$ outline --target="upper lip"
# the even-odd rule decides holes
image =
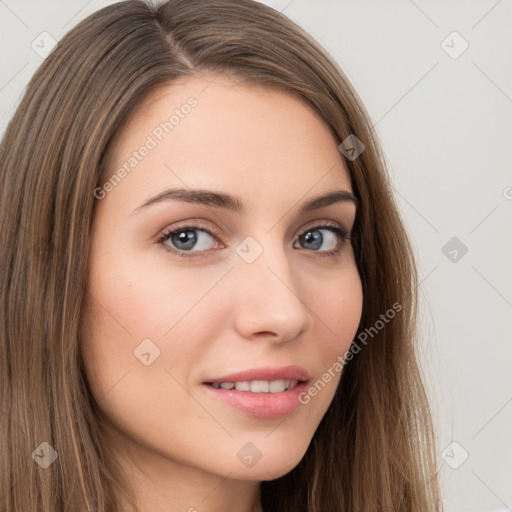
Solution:
[[[286,366],[260,367],[238,372],[207,380],[205,383],[214,383],[237,382],[261,380],[269,381],[282,380],[292,380],[305,381],[309,379],[309,372],[304,368],[297,365]]]

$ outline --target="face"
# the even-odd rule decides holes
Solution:
[[[349,176],[334,138],[319,117],[302,101],[286,93],[244,85],[220,76],[207,78],[190,78],[157,91],[136,110],[116,140],[103,188],[96,190],[97,201],[81,349],[89,385],[97,403],[118,431],[124,450],[145,464],[155,460],[161,468],[218,475],[238,480],[268,480],[282,476],[299,463],[332,400],[340,378],[340,371],[333,371],[337,358],[349,348],[361,317],[362,289],[349,237],[356,213]],[[306,400],[306,393],[330,369],[331,378]],[[342,191],[329,199],[304,207],[314,199]]]

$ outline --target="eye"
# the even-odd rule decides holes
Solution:
[[[325,223],[323,224],[310,227],[310,228],[298,237],[298,242],[302,244],[304,248],[317,252],[323,253],[322,255],[334,256],[338,255],[341,251],[345,242],[349,239],[347,231],[342,227],[336,224]]]
[[[165,246],[168,251],[175,253],[179,256],[186,257],[191,257],[196,256],[195,252],[202,252],[211,249],[217,248],[219,244],[216,239],[216,232],[199,225],[186,225],[167,231],[161,236],[157,242]]]
[[[219,234],[214,230],[201,225],[186,225],[168,230],[157,240],[157,244],[163,245],[166,250],[180,257],[187,258],[202,257],[210,249],[216,249],[223,245],[219,242]],[[323,222],[323,224],[310,227],[299,236],[296,241],[311,252],[316,252],[323,256],[336,257],[342,250],[345,242],[350,239],[346,230],[337,224]],[[294,248],[299,248],[294,244]]]

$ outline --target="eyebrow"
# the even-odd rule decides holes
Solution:
[[[201,189],[191,189],[175,188],[173,189],[168,189],[153,197],[147,200],[133,211],[130,215],[132,215],[138,211],[160,202],[167,200],[174,200],[214,207],[221,208],[241,214],[245,213],[246,209],[241,199],[237,197],[227,193]],[[357,207],[359,201],[352,193],[347,190],[335,190],[326,194],[315,197],[302,204],[299,210],[299,214],[304,214],[317,209],[341,202],[351,202]]]

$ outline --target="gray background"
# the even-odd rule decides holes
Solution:
[[[283,12],[306,29],[335,57],[366,104],[383,144],[398,201],[417,254],[421,284],[421,358],[437,425],[443,495],[447,512],[479,512],[512,510],[512,321],[512,182],[510,145],[512,140],[511,0],[434,1],[390,0],[339,1],[278,0],[263,2]],[[26,83],[42,61],[41,55],[51,38],[58,39],[84,17],[110,2],[95,0],[50,1],[0,0],[0,129],[2,134],[22,95]]]

